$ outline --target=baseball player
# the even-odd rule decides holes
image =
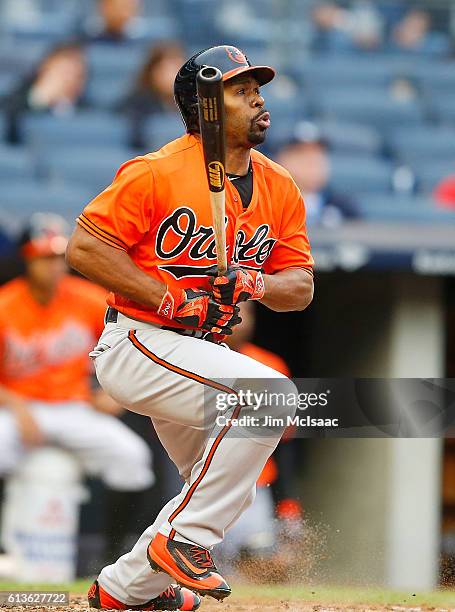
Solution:
[[[118,407],[102,389],[91,390],[92,365],[87,354],[103,328],[106,292],[88,281],[68,275],[64,259],[67,237],[64,220],[56,215],[40,213],[33,215],[21,239],[20,251],[25,264],[25,275],[5,284],[0,290],[0,475],[12,473],[27,450],[43,444],[60,445],[72,451],[88,472],[101,476],[108,488],[108,500],[131,509],[134,499],[153,483],[150,452],[144,441],[110,413],[118,412]],[[108,511],[105,525],[110,539],[114,527],[118,527],[116,512]]]
[[[175,97],[188,133],[155,152],[129,161],[119,169],[112,184],[84,208],[68,247],[67,260],[81,273],[111,290],[104,331],[94,352],[96,372],[101,385],[116,400],[132,410],[151,417],[158,436],[185,482],[180,494],[167,503],[130,552],[102,570],[89,595],[90,605],[97,607],[147,607],[146,603],[174,582],[200,594],[223,600],[232,590],[215,566],[210,550],[254,499],[256,481],[285,429],[278,427],[265,436],[247,434],[234,426],[240,416],[249,416],[251,406],[240,403],[229,409],[225,426],[217,423],[215,401],[218,393],[246,391],[239,379],[258,380],[256,388],[266,389],[271,380],[280,381],[292,393],[296,388],[282,374],[216,342],[220,336],[229,335],[239,320],[237,303],[251,298],[276,311],[303,310],[311,302],[313,290],[312,258],[305,228],[305,208],[300,192],[287,171],[252,148],[264,141],[271,121],[260,88],[273,79],[275,71],[267,66],[252,66],[243,53],[233,46],[217,46],[197,53],[182,66],[175,79]],[[227,154],[226,229],[229,269],[224,277],[214,278],[215,248],[202,146],[199,134],[196,76],[202,66],[219,67],[224,79]],[[255,416],[262,417],[266,408],[259,406]],[[283,407],[283,414],[296,410]]]

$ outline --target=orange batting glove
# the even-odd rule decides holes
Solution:
[[[228,266],[225,276],[217,276],[217,271],[216,266],[213,266],[209,272],[209,276],[215,277],[210,279],[212,285],[213,295],[216,301],[222,304],[229,305],[249,300],[259,300],[264,296],[265,290],[263,275],[260,270],[253,270],[237,266]]]
[[[241,318],[238,316],[239,308],[232,305],[225,305],[217,303],[208,292],[196,288],[182,289],[168,287],[157,312],[159,315],[182,324],[186,327],[200,329],[217,334],[231,335],[233,326],[241,322]]]

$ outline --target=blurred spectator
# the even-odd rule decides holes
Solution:
[[[329,227],[338,226],[344,219],[360,217],[360,213],[355,203],[348,198],[333,191],[330,187],[330,162],[328,154],[328,143],[322,138],[317,127],[309,122],[303,122],[297,125],[294,137],[291,142],[282,148],[277,157],[277,161],[288,169],[301,191],[305,201],[308,225],[318,224]]]
[[[396,50],[437,55],[441,55],[448,54],[450,50],[450,42],[448,36],[440,32],[431,31],[431,17],[429,13],[420,9],[411,9],[395,27],[392,32],[392,45]]]
[[[442,206],[451,209],[455,209],[455,173],[444,178],[436,187],[434,191],[433,196],[436,202]]]
[[[178,113],[174,98],[174,82],[176,74],[185,61],[186,56],[182,47],[178,42],[168,41],[156,45],[151,48],[145,63],[140,71],[134,88],[118,109],[131,118],[131,130],[130,144],[133,148],[144,149],[150,144],[145,141],[144,121],[150,116],[159,113]]]
[[[316,5],[312,13],[313,21],[317,29],[316,37],[314,45],[317,50],[328,51],[374,50],[382,44],[384,23],[381,15],[376,8],[374,3],[368,0],[358,0],[349,8],[344,8],[331,1]]]
[[[87,78],[87,66],[84,50],[79,44],[69,43],[57,46],[43,59],[34,73],[23,81],[16,90],[3,103],[6,112],[7,122],[7,140],[12,143],[17,143],[21,140],[20,127],[20,120],[24,113],[49,113],[57,115],[66,115],[74,113],[76,109],[84,105],[83,96]]]
[[[43,445],[58,445],[74,453],[88,473],[99,475],[108,488],[107,516],[104,521],[109,556],[123,551],[122,538],[141,505],[142,494],[154,482],[150,453],[144,441],[115,417],[123,410],[99,387],[91,388],[92,367],[88,356],[103,329],[106,291],[84,280],[68,275],[64,257],[67,241],[66,222],[57,215],[38,213],[33,215],[20,240],[20,250],[25,266],[25,275],[6,284],[0,289],[0,475],[13,472],[24,454],[30,449]]]
[[[97,14],[93,21],[89,22],[83,35],[85,40],[89,42],[97,42],[118,43],[132,41],[143,38],[145,34],[145,30],[143,22],[140,16],[141,0],[97,0]]]
[[[419,92],[416,84],[409,78],[405,76],[400,76],[393,78],[389,86],[389,93],[392,99],[398,102],[404,103],[408,103],[415,100],[419,97]]]

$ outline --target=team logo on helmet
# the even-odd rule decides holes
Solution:
[[[245,56],[240,50],[235,47],[230,46],[226,46],[225,49],[229,57],[232,61],[244,65],[242,64],[247,64],[248,62]]]

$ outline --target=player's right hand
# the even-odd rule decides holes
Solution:
[[[240,323],[239,309],[237,306],[220,304],[215,301],[209,292],[195,288],[181,289],[168,288],[156,313],[184,325],[189,328],[196,328],[217,334],[232,335],[232,327]]]

